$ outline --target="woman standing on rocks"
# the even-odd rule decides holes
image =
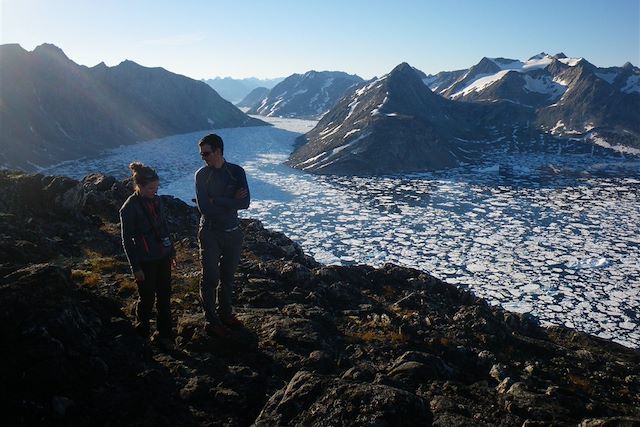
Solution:
[[[148,338],[150,334],[150,319],[155,301],[157,313],[157,332],[151,340],[166,348],[173,348],[171,310],[170,312],[171,269],[175,262],[175,250],[169,234],[165,209],[157,193],[160,178],[153,169],[138,162],[130,163],[135,192],[125,201],[120,210],[122,243],[138,288],[139,297],[135,309],[136,320],[135,329],[141,336]]]

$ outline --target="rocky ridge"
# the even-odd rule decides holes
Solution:
[[[441,425],[576,425],[589,426],[640,424],[640,352],[562,327],[541,328],[535,319],[490,306],[462,287],[453,287],[423,272],[393,265],[377,269],[366,266],[337,267],[318,264],[284,235],[265,229],[257,220],[242,220],[245,239],[242,261],[236,277],[236,308],[246,327],[225,341],[205,335],[198,300],[198,265],[195,232],[197,212],[173,197],[162,196],[170,211],[170,225],[178,248],[178,267],[174,272],[172,308],[176,324],[176,350],[162,350],[136,337],[130,321],[135,289],[120,247],[117,209],[130,192],[130,183],[95,174],[78,182],[71,179],[0,171],[0,315],[0,403],[4,421],[11,425],[85,425],[91,423],[153,425]]]

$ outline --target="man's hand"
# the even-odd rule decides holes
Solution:
[[[236,193],[235,196],[236,199],[242,199],[248,196],[248,190],[244,188],[240,188]]]
[[[142,282],[145,280],[145,276],[143,271],[142,270],[138,270],[134,272],[134,277],[136,282]]]

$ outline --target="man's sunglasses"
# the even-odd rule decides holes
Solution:
[[[212,154],[214,152],[210,151],[206,151],[208,152],[200,152],[201,157],[205,158]]]

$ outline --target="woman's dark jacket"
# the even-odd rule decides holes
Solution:
[[[175,256],[175,250],[168,231],[166,211],[160,197],[156,196],[152,199],[147,199],[134,193],[124,203],[120,209],[122,243],[131,268],[132,272],[141,270],[141,263],[159,260]],[[170,243],[170,247],[163,245],[163,240]]]

